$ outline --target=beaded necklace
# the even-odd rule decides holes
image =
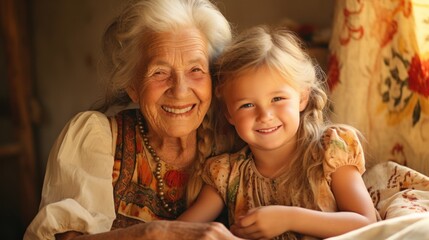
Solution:
[[[161,175],[161,167],[162,165],[160,157],[158,156],[153,147],[149,144],[149,140],[146,132],[145,131],[143,124],[143,119],[140,113],[138,113],[138,125],[141,135],[142,135],[144,144],[150,153],[156,163],[155,177],[157,180],[157,194],[159,198],[161,201],[162,205],[168,212],[172,212],[172,209],[170,205],[166,202],[165,198],[164,187],[164,183],[163,179]]]

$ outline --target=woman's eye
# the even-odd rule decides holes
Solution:
[[[166,71],[162,70],[158,70],[154,72],[153,75],[165,75],[168,73]]]
[[[283,100],[285,98],[279,97],[274,97],[272,100],[272,102],[275,102]]]
[[[248,108],[253,107],[253,104],[249,103],[247,103],[242,105],[238,108]]]
[[[203,76],[206,72],[204,68],[200,67],[194,67],[190,69],[190,74],[195,77],[199,77]]]
[[[191,71],[194,72],[200,72],[204,71],[200,68],[196,67],[194,69],[193,67]]]
[[[157,80],[163,80],[169,78],[170,75],[168,71],[166,70],[159,69],[154,71],[153,71],[149,76]]]
[[[193,79],[196,80],[203,78],[206,74],[205,75],[206,71],[203,68],[198,66],[196,66],[192,67],[189,71],[188,76]]]

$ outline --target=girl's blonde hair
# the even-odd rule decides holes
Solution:
[[[297,146],[295,158],[292,164],[290,173],[284,185],[290,194],[291,204],[298,206],[303,204],[310,208],[316,208],[315,199],[317,199],[319,182],[323,175],[322,163],[324,155],[321,140],[322,134],[328,126],[326,115],[328,98],[326,93],[325,76],[318,65],[314,62],[304,50],[302,42],[291,32],[283,28],[279,28],[263,26],[256,26],[240,34],[225,51],[218,60],[216,67],[217,78],[215,82],[217,102],[226,110],[223,100],[223,90],[225,86],[245,71],[265,66],[281,74],[286,82],[300,91],[304,90],[309,92],[309,98],[307,106],[300,114],[300,125],[297,132]],[[225,118],[219,118],[216,123],[218,132],[223,132],[230,143],[236,142],[237,135],[234,131],[222,131],[227,125]]]
[[[143,43],[149,41],[153,33],[174,32],[189,28],[197,28],[203,36],[207,42],[210,63],[214,62],[231,39],[231,29],[229,23],[216,6],[208,0],[135,0],[129,2],[120,15],[113,21],[104,34],[104,43],[103,47],[105,58],[104,65],[107,71],[105,97],[102,103],[96,109],[104,112],[115,106],[123,106],[132,102],[126,92],[127,88],[141,71],[141,63],[142,57],[146,52]],[[213,135],[212,109],[210,109],[198,130],[198,158],[195,162],[194,167],[195,171],[189,182],[187,196],[189,204],[195,199],[201,188],[202,182],[200,177],[201,165],[207,157],[213,154]]]

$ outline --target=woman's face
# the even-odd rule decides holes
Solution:
[[[196,130],[201,123],[205,115],[209,108],[211,100],[211,79],[209,71],[209,61],[207,44],[204,38],[198,30],[192,28],[174,33],[154,33],[148,41],[144,42],[141,65],[141,74],[137,74],[137,78],[133,85],[127,89],[128,94],[132,100],[140,105],[140,109],[148,124],[149,131],[161,137],[185,137]]]

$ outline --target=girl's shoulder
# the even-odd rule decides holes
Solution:
[[[237,169],[237,165],[244,161],[248,160],[249,158],[250,151],[248,147],[243,147],[240,151],[233,153],[227,153],[212,157],[207,159],[201,176],[203,180],[206,184],[210,185],[216,189],[222,195],[225,201],[226,192],[228,187],[228,181],[239,173],[233,169]]]
[[[342,125],[338,124],[329,126],[324,132],[322,136],[321,142],[324,150],[324,160],[323,165],[324,171],[326,176],[328,176],[337,169],[342,166],[349,165],[357,166],[356,167],[362,175],[365,170],[365,161],[364,154],[361,143],[359,138],[360,134],[358,130],[350,126],[346,125]]]
[[[362,149],[360,139],[362,136],[359,131],[355,128],[351,126],[342,124],[333,124],[326,128],[323,133],[321,137],[321,143],[325,151],[333,148],[337,149],[342,152],[357,151],[361,151]]]
[[[249,160],[250,150],[248,146],[244,147],[238,151],[233,153],[226,153],[211,157],[207,159],[206,163],[207,165],[214,164],[219,164],[223,165],[227,164],[228,165],[233,164],[240,161]]]
[[[353,141],[351,142],[356,141],[360,142],[359,137],[362,137],[357,129],[349,125],[341,124],[332,124],[327,127],[324,131],[322,135],[322,144],[325,146],[331,141],[338,139],[343,139],[343,140],[348,142]]]

